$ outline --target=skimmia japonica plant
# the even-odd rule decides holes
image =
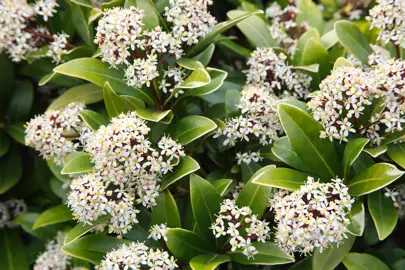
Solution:
[[[405,217],[405,5],[403,0],[276,0],[115,0],[110,2],[93,0],[3,0],[0,4],[0,94],[0,269],[70,270],[167,269],[285,269],[300,270],[349,269],[405,269],[404,223]]]

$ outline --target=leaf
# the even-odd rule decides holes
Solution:
[[[344,175],[344,179],[348,180],[350,177],[350,170],[352,165],[361,153],[366,145],[369,141],[369,139],[363,138],[357,138],[359,139],[350,140],[347,144],[344,151],[343,160]]]
[[[281,249],[278,245],[270,241],[265,243],[255,242],[251,245],[257,249],[258,253],[254,255],[254,260],[249,260],[247,256],[244,255],[241,249],[235,250],[237,251],[227,253],[227,255],[231,257],[232,261],[242,264],[247,265],[274,265],[285,264],[290,263],[295,261],[293,257]]]
[[[90,8],[93,8],[92,2],[89,0],[69,0],[72,2],[78,5]]]
[[[143,10],[145,15],[143,20],[142,21],[143,25],[144,23],[143,29],[149,30],[154,28],[159,25],[159,13],[156,12],[156,9],[152,1],[146,0],[126,0],[124,6],[125,8],[129,8],[130,6],[134,6],[138,8]]]
[[[241,95],[239,91],[235,89],[227,89],[225,93],[225,106],[226,114],[227,116],[231,115],[236,114],[239,110],[237,106],[240,103]]]
[[[4,131],[0,130],[0,157],[4,156],[9,150],[10,148],[10,141],[8,137]]]
[[[321,253],[319,248],[316,248],[312,256],[312,270],[333,270],[337,267],[350,251],[353,245],[356,238],[355,236],[348,234],[348,238],[344,239],[343,242],[338,245],[335,243],[325,249]]]
[[[278,112],[280,117],[281,123],[286,133],[291,145],[304,164],[311,170],[311,172],[323,178],[328,179],[334,178],[339,170],[339,159],[332,143],[328,140],[322,139],[319,137],[322,126],[310,115],[297,107],[287,104],[280,104]]]
[[[271,35],[267,25],[258,15],[253,15],[236,24],[237,26],[246,37],[253,47],[277,47],[278,45]],[[240,10],[232,10],[228,12],[227,11],[227,15],[230,20],[232,20],[250,13]]]
[[[124,113],[127,111],[126,106],[124,100],[122,100],[120,96],[117,95],[108,82],[106,82],[103,89],[103,94],[105,106],[107,111],[110,118],[116,117],[122,113]]]
[[[152,224],[165,224],[171,228],[181,227],[180,215],[175,201],[172,195],[168,189],[167,189],[162,192],[156,200],[157,206],[154,206],[152,212]]]
[[[117,90],[119,94],[125,94],[134,96],[144,101],[149,104],[153,104],[153,99],[150,90],[145,90],[132,87],[128,86],[124,80],[124,73],[114,68],[110,68],[108,64],[103,62],[100,60],[92,58],[79,58],[60,65],[54,68],[54,72],[61,74],[86,80],[91,82],[100,87],[104,87],[105,83],[108,81],[112,88]]]
[[[79,114],[83,120],[93,131],[97,130],[100,126],[104,125],[104,126],[108,125],[109,121],[108,118],[100,114],[93,111],[87,110],[82,110]]]
[[[103,92],[101,88],[93,84],[83,84],[69,89],[52,102],[48,108],[48,110],[56,110],[61,109],[73,102],[80,102],[86,104],[90,104],[98,102],[103,99]]]
[[[215,49],[215,44],[210,44],[207,48],[202,51],[202,52],[192,58],[198,61],[204,66],[206,67],[209,63],[211,59]]]
[[[392,232],[395,228],[398,218],[398,213],[390,198],[385,196],[384,190],[379,190],[368,195],[368,208],[374,222],[377,232],[378,236],[381,241],[388,237]]]
[[[214,92],[222,86],[228,74],[228,73],[222,70],[207,67],[206,69],[211,79],[210,83],[204,86],[191,89],[185,92],[186,93],[182,95],[178,98],[182,98],[188,96],[200,96],[207,95]]]
[[[319,71],[319,64],[310,64],[312,65],[302,66],[292,66],[291,69],[300,70],[308,71],[314,73],[320,72]]]
[[[253,182],[253,176],[245,185],[240,192],[236,201],[236,204],[241,207],[246,206],[250,207],[253,213],[259,218],[263,215],[268,205],[268,201],[270,197],[272,188],[267,186],[263,186]],[[255,173],[261,173],[264,167]]]
[[[76,29],[78,34],[85,43],[91,47],[94,47],[93,34],[93,28],[88,25],[87,19],[83,11],[82,7],[74,3],[73,2],[70,6],[72,10],[71,14],[72,16],[72,22]]]
[[[94,165],[91,160],[91,156],[89,154],[85,154],[76,157],[67,163],[64,167],[61,172],[61,174],[74,174],[79,173],[92,172],[93,170]]]
[[[177,60],[177,64],[182,67],[189,70],[204,69],[204,65],[197,60],[196,59],[186,58],[185,59],[184,57]]]
[[[400,144],[391,144],[388,146],[387,155],[396,163],[404,169],[405,169],[405,147],[402,143]]]
[[[370,46],[367,39],[360,30],[358,26],[352,22],[346,21],[339,21],[335,23],[334,28],[336,32],[338,38],[341,44],[351,53],[357,58],[365,64],[369,63],[368,62],[368,57],[373,51]]]
[[[179,86],[176,88],[183,89],[188,89],[202,87],[207,85],[210,83],[211,79],[208,73],[205,69],[201,68],[198,68],[193,71],[185,81]]]
[[[96,8],[91,8],[88,18],[88,24],[89,26],[100,17],[104,14],[103,13],[100,9]]]
[[[402,131],[391,133],[391,132],[383,134],[382,137],[384,137],[383,141],[382,139],[382,144],[388,144],[396,141],[401,138],[405,136],[405,129],[402,130]]]
[[[253,183],[270,187],[282,188],[283,189],[290,190],[294,191],[300,189],[301,186],[305,184],[309,175],[298,171],[286,168],[277,168],[273,165],[270,165],[263,168],[256,173],[251,179]]]
[[[374,147],[370,148],[366,148],[362,150],[367,153],[374,158],[375,158],[386,152],[388,149],[387,145],[381,145]]]
[[[322,44],[327,50],[331,48],[337,43],[339,42],[339,40],[336,33],[335,29],[332,29],[324,34],[320,39]]]
[[[353,66],[352,63],[345,58],[341,57],[339,57],[335,62],[334,66],[333,67],[333,71],[337,70],[338,68],[343,66],[347,67],[351,67]]]
[[[21,270],[30,269],[29,266],[26,255],[27,255],[25,247],[19,235],[17,230],[3,230],[0,234],[0,269],[11,270]]]
[[[64,222],[72,220],[72,214],[70,209],[65,205],[58,205],[47,210],[42,213],[41,214],[36,220],[32,228],[33,230],[50,225]]]
[[[271,147],[271,152],[279,159],[288,165],[298,170],[308,172],[309,170],[306,165],[304,165],[302,161],[292,147],[287,137],[282,137],[275,141],[272,148]]]
[[[349,270],[389,270],[388,266],[385,265],[382,261],[371,255],[364,253],[349,253],[345,258],[343,261],[344,266]]]
[[[82,259],[88,261],[97,265],[102,261],[106,253],[118,248],[122,244],[130,243],[130,241],[121,239],[115,237],[98,235],[88,235],[62,246],[62,251],[71,256],[77,258]]]
[[[147,108],[139,108],[141,109],[136,109],[135,112],[140,118],[150,121],[155,122],[161,122],[169,125],[174,116],[173,112],[171,110],[167,110],[162,112],[157,112],[151,109]]]
[[[5,193],[18,183],[22,176],[23,172],[23,165],[20,153],[17,148],[13,148],[7,155],[5,155],[2,159],[0,163],[0,195]]]
[[[350,220],[350,224],[347,226],[347,230],[353,235],[358,236],[362,236],[365,226],[365,211],[363,203],[360,201],[356,201],[352,206],[352,208],[348,216]]]
[[[172,138],[178,141],[179,144],[185,145],[201,137],[214,130],[217,126],[213,121],[205,117],[194,115],[192,116],[188,116],[182,119],[177,122],[170,128],[169,132]]]
[[[321,10],[319,8],[313,1],[309,0],[299,0],[297,6],[298,10],[300,11],[297,16],[296,21],[298,23],[306,22],[311,26],[316,28],[320,32],[318,33],[323,33],[323,18]]]
[[[230,259],[228,256],[219,254],[205,254],[203,255],[199,255],[195,257],[190,261],[190,265],[191,269],[196,270],[216,270],[219,265],[230,261]]]
[[[16,141],[23,145],[25,145],[25,131],[24,124],[20,122],[16,122],[14,123],[6,126],[4,130],[5,130],[6,133]]]
[[[145,105],[143,101],[137,98],[131,96],[125,95],[120,95],[121,99],[123,99],[126,105],[126,108],[130,111],[134,111],[137,109],[145,108]]]
[[[220,209],[220,204],[222,199],[216,188],[212,184],[206,180],[194,174],[191,174],[190,179],[190,193],[191,203],[193,214],[201,235],[205,238],[207,242],[215,243],[215,238],[212,231],[210,228],[213,223],[215,223],[216,217]]]
[[[28,118],[31,110],[34,97],[34,88],[32,83],[27,80],[23,80],[25,81],[17,82],[12,98],[9,104],[8,111],[8,117],[9,121],[13,122],[24,121]]]
[[[314,38],[310,38],[312,39],[309,39],[305,46],[303,50],[302,57],[300,64],[306,66],[314,64],[319,64],[319,72],[322,78],[326,77],[329,73],[330,68],[329,59],[328,61],[329,56],[328,51],[321,45],[320,41]]]
[[[186,157],[181,157],[180,160],[179,164],[175,167],[173,171],[167,174],[162,178],[161,185],[161,191],[165,189],[172,184],[183,177],[196,171],[200,168],[199,164],[193,159],[191,157],[185,156]]]
[[[367,194],[373,192],[382,188],[388,185],[393,182],[404,174],[405,172],[399,170],[393,165],[386,163],[377,163],[366,169],[352,179],[348,185],[349,189],[349,193],[353,196],[359,196]]]
[[[104,223],[108,220],[109,220],[111,216],[109,215],[104,215],[106,216],[101,216],[94,222],[91,225],[87,224],[79,223],[68,232],[64,240],[64,245],[66,245],[78,239],[85,234],[90,231],[94,228]]]
[[[33,226],[35,222],[40,215],[39,213],[27,212],[22,214],[14,219],[14,222],[22,227],[24,231],[33,236],[43,241],[46,241],[50,239],[55,237],[57,230],[56,226],[50,226],[39,228],[35,230],[32,229]]]
[[[306,45],[311,38],[313,38],[318,41],[320,40],[320,35],[317,29],[313,27],[312,27],[302,34],[298,40],[295,56],[294,54],[294,64],[300,64],[302,59],[302,54]]]
[[[255,11],[253,12],[247,13],[230,20],[225,22],[218,23],[212,30],[205,38],[201,40],[195,45],[194,45],[186,55],[186,57],[192,57],[196,55],[202,51],[214,41],[215,37],[236,25],[236,24],[253,15],[259,14],[263,14],[263,11]]]
[[[213,182],[212,183],[212,184],[217,190],[220,195],[223,196],[227,194],[227,192],[229,192],[231,185],[233,182],[233,180],[231,179],[220,179]]]
[[[212,253],[215,249],[209,245],[207,241],[196,233],[180,228],[174,229],[169,229],[166,235],[168,239],[166,242],[167,247],[175,257],[184,261],[188,262],[194,257],[206,253]]]

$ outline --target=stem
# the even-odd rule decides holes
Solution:
[[[369,127],[379,123],[383,118],[381,116],[381,118],[363,127],[358,130],[358,132],[362,131],[363,130],[369,128]]]
[[[77,138],[81,136],[78,134],[68,134],[66,135],[62,134],[61,136],[65,138]]]
[[[38,32],[31,28],[26,28],[25,31],[39,37],[50,40],[54,41],[54,37],[52,35],[48,35],[43,33]],[[77,47],[69,43],[66,43],[66,46],[71,49],[73,49]]]
[[[162,111],[163,108],[159,94],[156,88],[155,81],[156,80],[152,80],[151,85],[157,104],[155,104],[155,109],[159,111]]]
[[[399,45],[395,45],[396,53],[398,58],[401,58],[401,49]]]

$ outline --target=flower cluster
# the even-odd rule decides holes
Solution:
[[[252,245],[252,241],[264,242],[269,238],[270,230],[268,223],[258,220],[257,215],[252,215],[252,210],[248,207],[238,207],[233,200],[226,199],[221,205],[219,214],[217,216],[216,220],[211,227],[216,238],[228,235],[231,237],[230,243],[232,252],[239,248],[243,249],[243,254],[249,258],[253,258],[254,255],[258,253],[255,247]],[[244,228],[244,232],[240,231]]]
[[[405,2],[402,0],[376,0],[377,5],[376,5],[369,11],[369,15],[371,15],[366,18],[370,21],[370,27],[373,28],[375,27],[380,29],[378,38],[382,40],[385,43],[393,42],[396,45],[405,48]]]
[[[161,240],[162,238],[165,242],[166,241],[168,240],[166,236],[168,229],[166,225],[164,224],[158,224],[151,226],[151,228],[149,230],[150,234],[147,238],[151,238],[157,241]]]
[[[0,3],[0,52],[7,52],[13,61],[17,62],[26,59],[27,54],[37,51],[42,47],[48,44],[49,42],[61,39],[58,37],[54,38],[50,33],[48,29],[42,26],[37,22],[41,20],[46,21],[56,13],[56,8],[59,6],[55,0],[39,0],[34,3],[29,3],[25,0],[5,0]],[[58,52],[59,58],[61,53],[67,52],[63,50]]]
[[[289,53],[293,56],[295,53],[299,37],[309,29],[309,25],[306,21],[298,23],[297,20],[298,15],[300,12],[296,6],[297,4],[297,0],[289,0],[288,4],[283,10],[277,2],[274,2],[271,6],[266,9],[266,16],[272,20],[270,28],[270,32],[273,38],[283,47],[287,49]]]
[[[321,183],[308,176],[308,182],[295,192],[289,192],[284,190],[280,190],[274,196],[271,201],[271,206],[275,213],[275,220],[277,224],[277,231],[275,235],[276,242],[288,253],[300,252],[306,254],[311,253],[315,247],[319,247],[321,252],[332,243],[340,243],[346,236],[347,226],[350,222],[348,215],[354,201],[348,193],[348,187],[343,184],[341,179],[336,179],[329,183]]]
[[[64,235],[62,232],[58,232],[58,233],[54,240],[49,241],[46,245],[46,251],[39,256],[36,260],[33,269],[36,270],[45,270],[49,269],[60,270],[65,270],[69,268],[70,262],[70,256],[65,253],[61,250],[63,243]]]
[[[58,64],[58,63],[62,62],[62,58],[64,54],[69,53],[66,49],[68,45],[67,46],[68,43],[67,38],[69,38],[69,35],[68,35],[64,33],[57,35],[53,35],[54,41],[50,43],[48,53],[47,51],[47,56],[52,58],[54,62]]]
[[[100,265],[99,270],[120,269],[131,269],[135,270],[146,269],[156,269],[169,270],[178,268],[174,258],[170,256],[168,252],[157,249],[155,250],[148,248],[145,244],[133,242],[127,245],[123,245],[118,249],[112,251],[106,254],[105,258]]]
[[[79,139],[80,135],[89,130],[88,129],[85,123],[79,118],[79,112],[83,110],[85,106],[81,103],[71,103],[61,110],[49,110],[42,115],[37,116],[27,123],[25,133],[25,144],[34,148],[46,159],[52,158],[57,164],[62,164],[62,158],[66,155],[77,150],[80,146]]]
[[[171,171],[178,162],[179,158],[185,155],[181,145],[169,137],[163,136],[157,144],[156,148],[152,148],[152,143],[147,136],[150,130],[145,121],[141,119],[132,111],[112,119],[110,125],[102,126],[96,131],[87,136],[84,148],[91,156],[95,172],[74,180],[71,185],[72,191],[69,196],[68,203],[73,210],[75,217],[80,221],[90,223],[94,221],[101,215],[110,214],[109,231],[117,233],[125,233],[132,228],[132,224],[137,222],[136,215],[139,211],[135,207],[135,203],[141,204],[146,207],[150,208],[156,205],[156,199],[159,195],[161,177]]]
[[[167,21],[173,24],[171,32],[166,32],[159,26],[149,30],[144,30],[143,25],[144,11],[135,7],[125,8],[118,7],[106,10],[98,25],[95,43],[99,45],[102,53],[102,60],[108,63],[114,67],[121,65],[125,65],[125,77],[128,85],[138,87],[147,86],[151,86],[151,81],[159,76],[159,70],[162,66],[164,61],[171,58],[178,59],[183,55],[183,51],[182,44],[190,45],[198,42],[198,38],[203,37],[209,32],[216,22],[214,18],[207,12],[207,5],[211,2],[204,0],[195,1],[185,0],[170,0],[172,8],[166,7],[165,14]],[[183,80],[183,75],[179,68],[170,65],[165,71],[162,82],[159,87],[166,93],[167,91],[172,92],[175,86],[179,85]]]
[[[404,220],[405,220],[405,184],[402,184],[395,186],[395,189],[388,189],[386,188],[385,196],[388,197],[393,201],[394,205],[397,210],[399,219]]]
[[[12,199],[4,202],[0,202],[0,228],[13,228],[17,225],[13,222],[14,219],[27,211],[27,207],[24,201],[16,199]]]
[[[364,71],[370,72],[371,68],[372,67],[381,64],[382,64],[390,59],[391,59],[390,52],[385,49],[377,45],[371,44],[370,45],[371,49],[372,48],[373,52],[368,57],[368,61],[367,65],[362,63],[361,61],[357,59],[354,55],[350,54],[347,59],[350,63],[351,62],[354,67],[360,68]]]
[[[362,15],[366,14],[368,6],[369,8],[371,1],[372,0],[339,0],[339,4],[341,8],[340,7],[339,13],[335,14],[335,19],[340,19],[341,17],[345,17],[352,21],[353,20],[357,20],[361,19]]]

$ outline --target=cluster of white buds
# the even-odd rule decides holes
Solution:
[[[133,242],[126,245],[122,245],[121,247],[106,254],[105,259],[101,263],[98,269],[100,270],[121,269],[130,269],[134,270],[149,269],[155,269],[170,270],[175,269],[178,267],[174,258],[168,252],[157,249],[155,250],[148,247],[143,243],[137,243]]]
[[[368,71],[370,71],[372,67],[377,65],[382,64],[390,59],[391,59],[390,52],[385,49],[379,46],[374,44],[370,44],[371,49],[372,48],[373,52],[368,57],[368,61],[367,65],[362,63],[359,59],[357,59],[354,55],[350,54],[347,58],[348,61],[351,62],[354,67],[360,68],[364,71],[370,72]]]
[[[275,194],[270,203],[275,213],[275,220],[277,224],[277,231],[275,235],[275,240],[286,252],[291,253],[298,252],[308,254],[312,252],[317,246],[321,251],[326,248],[332,243],[339,243],[346,237],[347,227],[350,222],[348,215],[354,201],[348,193],[348,187],[342,183],[341,179],[334,179],[329,183],[321,183],[308,176],[308,182],[295,192],[280,190]]]
[[[13,228],[17,226],[13,221],[14,219],[27,211],[27,207],[24,201],[25,200],[17,199],[12,199],[4,202],[0,202],[0,228]]]
[[[104,11],[104,16],[100,19],[95,40],[102,52],[102,60],[108,63],[114,67],[121,65],[125,65],[125,76],[128,85],[140,88],[145,85],[151,87],[151,81],[158,77],[160,68],[163,67],[164,61],[171,58],[178,59],[183,55],[182,43],[190,45],[198,42],[198,38],[206,36],[216,22],[214,18],[207,12],[207,6],[209,1],[203,0],[196,1],[182,0],[175,1],[170,1],[172,8],[166,7],[165,12],[168,22],[172,22],[173,26],[170,32],[163,31],[162,27],[158,26],[152,29],[148,30],[143,29],[144,11],[135,7],[125,8],[118,7]],[[167,62],[169,66],[166,70],[162,82],[159,87],[165,92],[172,91],[175,86],[182,82],[183,77],[178,68],[172,66]],[[169,82],[168,79],[173,79],[173,82]]]
[[[392,200],[394,205],[397,210],[399,219],[404,220],[405,220],[405,184],[396,185],[394,189],[390,189],[386,188],[385,196],[391,199]]]
[[[297,0],[289,0],[288,4],[283,10],[277,2],[274,2],[271,6],[266,9],[266,16],[271,19],[271,25],[269,29],[272,36],[280,45],[282,47],[288,50],[289,54],[293,56],[295,53],[298,40],[302,34],[306,32],[309,28],[309,24],[305,21],[300,23],[297,22],[297,17],[300,11],[297,7]]]
[[[46,159],[52,158],[56,164],[62,164],[62,158],[68,154],[77,150],[80,146],[79,139],[80,135],[88,130],[87,125],[79,118],[79,112],[83,110],[85,106],[81,103],[71,103],[61,110],[49,110],[42,115],[37,116],[27,123],[25,133],[25,144],[34,148]]]
[[[147,238],[151,238],[157,241],[161,240],[167,241],[168,239],[166,235],[168,230],[166,224],[158,224],[151,226],[151,228],[149,230],[150,234]]]
[[[64,54],[68,53],[67,46],[68,48],[68,43],[67,39],[70,36],[64,33],[62,33],[57,35],[53,35],[54,41],[49,44],[49,49],[46,54],[47,56],[52,58],[54,62],[58,64],[62,62],[62,58]]]
[[[133,223],[137,223],[136,215],[139,211],[135,207],[135,202],[149,208],[156,206],[156,199],[159,195],[161,177],[171,171],[178,162],[180,157],[185,155],[181,145],[169,137],[163,136],[154,149],[151,142],[147,137],[150,130],[145,121],[137,116],[135,112],[129,112],[112,119],[110,125],[102,126],[96,131],[88,135],[85,142],[84,150],[91,155],[95,173],[74,180],[71,185],[72,191],[68,199],[68,203],[73,210],[75,217],[80,221],[89,223],[93,222],[101,215],[110,214],[109,231],[121,234],[131,229]]]
[[[338,13],[335,14],[335,19],[340,19],[341,17],[345,17],[349,19],[350,20],[360,20],[363,15],[367,13],[367,9],[369,6],[371,2],[371,0],[339,0],[339,4],[340,8]]]
[[[70,256],[65,253],[61,250],[63,242],[65,235],[59,231],[55,239],[50,241],[46,244],[46,248],[45,252],[40,255],[36,260],[33,269],[36,270],[46,270],[50,269],[57,270],[65,270],[69,268],[70,264]]]
[[[376,0],[376,5],[369,11],[369,15],[367,18],[370,22],[370,27],[372,28],[376,27],[376,28],[380,29],[378,39],[380,39],[385,43],[393,42],[396,45],[405,48],[405,1],[401,0]]]
[[[248,207],[238,207],[234,200],[226,199],[221,204],[220,211],[211,227],[216,238],[227,235],[231,237],[230,242],[232,252],[239,248],[243,249],[243,254],[249,258],[247,259],[253,258],[258,252],[252,244],[253,241],[265,242],[269,238],[270,232],[270,228],[268,227],[268,223],[258,220],[257,215],[252,215],[252,210]],[[244,232],[240,231],[244,228]]]
[[[0,2],[0,52],[7,52],[13,61],[18,62],[25,59],[27,54],[36,51],[53,39],[48,30],[37,23],[39,22],[41,16],[43,21],[46,21],[56,13],[57,2],[54,0],[39,0],[34,3],[30,3],[26,0],[5,0]]]

